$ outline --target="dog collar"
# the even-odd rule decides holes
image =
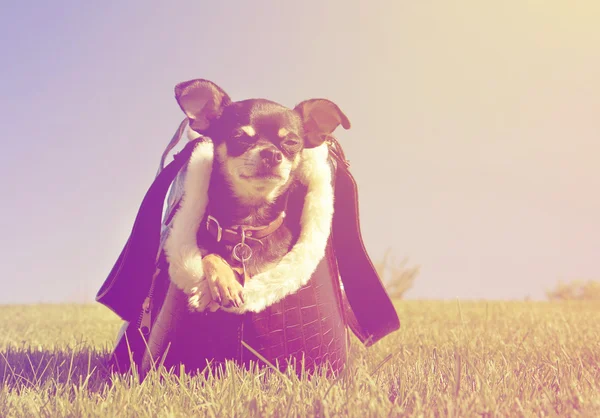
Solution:
[[[285,213],[283,210],[277,218],[265,226],[256,227],[247,225],[238,225],[227,228],[222,227],[218,220],[214,216],[208,215],[205,223],[205,227],[209,234],[215,238],[216,242],[223,242],[233,244],[239,243],[243,241],[262,243],[261,239],[265,238],[276,231],[283,223],[285,217]]]

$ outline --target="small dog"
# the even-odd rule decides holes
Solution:
[[[289,252],[300,234],[301,210],[296,204],[288,205],[291,192],[300,186],[296,174],[305,149],[320,146],[340,124],[347,130],[350,126],[348,119],[335,103],[325,99],[315,99],[304,101],[292,109],[264,99],[253,99],[233,102],[221,88],[208,80],[191,80],[177,85],[175,91],[177,101],[189,120],[189,126],[192,131],[211,139],[214,147],[214,161],[208,189],[208,204],[205,217],[198,230],[197,242],[202,254],[202,269],[208,283],[212,300],[209,308],[213,311],[221,307],[238,307],[244,304],[243,285],[246,280],[278,263],[285,254]]]

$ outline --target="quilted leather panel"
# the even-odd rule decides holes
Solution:
[[[298,365],[304,361],[306,369],[310,371],[316,367],[327,364],[334,371],[340,371],[346,361],[348,337],[345,322],[344,312],[342,307],[340,290],[337,286],[337,272],[327,256],[320,264],[310,282],[298,291],[262,312],[248,315],[244,328],[244,340],[273,364],[278,363],[283,370],[290,359]],[[244,351],[244,360],[255,359],[248,351]],[[327,251],[330,258],[333,253],[330,246]]]

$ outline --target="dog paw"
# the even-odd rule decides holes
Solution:
[[[224,308],[232,306],[237,307],[241,306],[244,302],[243,293],[243,287],[239,282],[236,274],[228,263],[218,255],[210,254],[203,258],[203,267],[211,298],[215,303]]]
[[[205,279],[196,286],[191,289],[188,294],[188,306],[191,311],[203,312],[207,310],[214,311],[218,309],[218,305],[214,303],[210,294],[210,290]]]

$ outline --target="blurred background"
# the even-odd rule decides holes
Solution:
[[[350,118],[353,129],[337,132],[359,185],[361,221],[366,244],[374,260],[419,273],[405,297],[431,299],[541,299],[558,280],[600,279],[600,3],[596,1],[508,0],[501,2],[461,1],[309,1],[201,2],[119,1],[83,2],[58,0],[51,2],[4,2],[0,7],[0,121],[2,140],[0,242],[0,303],[91,302],[125,243],[142,198],[153,179],[161,153],[183,116],[172,95],[175,83],[194,78],[208,78],[223,87],[234,99],[264,97],[291,107],[306,98],[325,97],[335,101]]]

